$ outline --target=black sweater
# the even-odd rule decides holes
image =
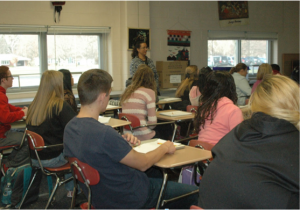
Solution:
[[[199,206],[205,209],[215,208],[232,209],[250,208],[263,209],[263,208],[272,209],[299,208],[299,132],[296,127],[287,121],[269,116],[263,113],[255,113],[250,120],[245,120],[231,131],[219,141],[212,150],[213,160],[205,172],[200,185],[199,202]]]
[[[45,146],[50,145],[61,144],[63,143],[63,139],[64,129],[67,124],[72,118],[76,116],[75,112],[69,104],[65,101],[64,100],[63,108],[59,115],[56,115],[55,112],[56,107],[53,107],[53,109],[52,114],[53,112],[52,118],[46,118],[46,119],[41,125],[37,126],[27,125],[27,129],[31,131],[35,132],[42,136],[45,142]],[[60,147],[48,148],[41,151],[39,153],[41,160],[45,160],[54,158],[60,155],[63,151],[63,147],[62,146]],[[34,152],[31,151],[31,157],[35,158]]]

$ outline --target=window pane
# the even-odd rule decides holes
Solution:
[[[98,51],[99,42],[98,36],[94,35],[95,36],[87,35],[47,35],[48,62],[48,69],[51,70],[67,69],[73,72],[83,72],[90,69],[95,68],[99,68],[99,49]]]
[[[236,65],[237,63],[237,40],[209,40],[208,43],[208,66],[213,67],[232,67]]]
[[[0,34],[0,61],[1,65],[5,65],[9,66],[11,72],[14,77],[13,87],[19,87],[19,79],[21,85],[28,86],[33,86],[38,83],[39,85],[39,75],[38,78],[30,75],[33,74],[40,74],[39,65],[39,56],[38,39],[38,35],[28,35],[12,34],[8,35]],[[23,77],[24,74],[28,75],[25,77]]]
[[[249,76],[253,76],[257,73],[259,65],[263,63],[268,63],[268,41],[266,40],[242,40],[241,43],[241,61],[246,64],[250,68],[249,72]]]

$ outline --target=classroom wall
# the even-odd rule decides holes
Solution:
[[[199,66],[203,66],[207,65],[207,30],[214,30],[263,31],[278,32],[278,45],[276,50],[278,53],[278,62],[281,66],[282,53],[299,53],[299,2],[276,1],[272,2],[249,1],[249,25],[221,28],[219,24],[217,8],[217,1],[125,1],[67,1],[61,13],[61,19],[59,23],[54,23],[54,10],[51,2],[45,1],[0,1],[0,24],[48,25],[77,26],[111,26],[111,32],[109,52],[111,57],[108,63],[109,68],[108,70],[114,77],[113,90],[123,90],[125,87],[125,81],[129,76],[129,67],[131,59],[131,52],[128,48],[128,28],[151,28],[151,49],[147,54],[155,61],[166,61],[167,49],[167,29],[180,30],[192,30],[191,45],[191,64],[195,64]]]
[[[226,30],[243,31],[266,32],[278,32],[278,45],[273,47],[274,55],[272,62],[282,65],[282,53],[299,53],[299,1],[292,2],[286,1],[248,1],[249,13],[249,25],[242,26],[220,27],[218,16],[218,1],[150,1],[150,7],[151,45],[151,58],[155,61],[165,60],[168,54],[167,37],[167,30],[188,30],[192,31],[191,36],[191,42],[190,57],[191,63],[200,67],[207,65],[207,30]]]

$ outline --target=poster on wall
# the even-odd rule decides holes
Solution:
[[[128,44],[128,49],[131,50],[132,50],[134,46],[137,41],[141,41],[146,42],[147,45],[149,50],[150,50],[150,29],[145,29],[133,28],[129,28],[128,31],[128,39],[129,37]]]
[[[190,45],[191,31],[175,30],[169,30],[167,31],[168,35],[168,53],[167,60],[189,60],[190,54]]]
[[[221,27],[226,27],[244,25],[248,25],[249,23],[249,16],[248,1],[218,1],[218,5],[219,21]]]

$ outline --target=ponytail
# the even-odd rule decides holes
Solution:
[[[231,74],[233,74],[234,72],[238,72],[237,71],[236,67],[232,67],[229,72]]]

